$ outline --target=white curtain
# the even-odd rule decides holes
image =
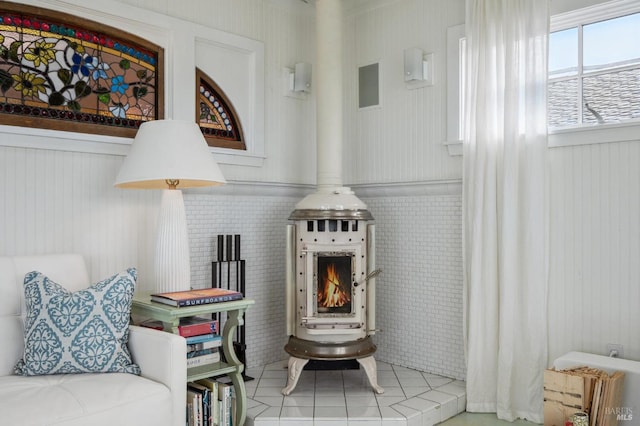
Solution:
[[[497,412],[498,418],[511,421],[520,418],[543,423],[543,372],[547,364],[547,320],[546,316],[547,250],[546,154],[547,149],[546,101],[548,32],[548,0],[467,0],[466,33],[466,93],[463,175],[465,337],[467,362],[467,412]]]

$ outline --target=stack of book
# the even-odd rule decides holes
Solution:
[[[219,323],[217,319],[201,317],[187,317],[181,319],[178,329],[181,336],[185,337],[187,345],[187,366],[188,368],[220,362],[221,358],[220,351],[222,340],[219,334]]]
[[[235,405],[235,398],[233,385],[225,378],[207,378],[188,383],[187,388],[187,426],[234,426],[236,414]]]
[[[187,347],[187,368],[221,362],[220,348],[223,340],[219,334],[219,320],[198,316],[181,318],[177,333],[186,339]],[[162,322],[155,320],[147,320],[140,323],[140,325],[145,327],[163,330],[163,326]]]

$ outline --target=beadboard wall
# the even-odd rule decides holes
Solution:
[[[123,156],[100,155],[53,150],[31,149],[0,146],[0,255],[20,255],[74,252],[84,256],[92,280],[96,281],[132,266],[138,269],[139,289],[143,291],[152,289],[150,279],[153,249],[157,211],[160,200],[159,191],[118,190],[112,186],[122,162]]]
[[[402,0],[398,1],[372,1],[372,6],[348,15],[345,27],[345,98],[345,120],[346,125],[344,166],[345,181],[353,184],[435,181],[461,178],[461,157],[450,156],[444,143],[446,139],[446,82],[451,73],[446,70],[446,28],[464,23],[464,0]],[[407,89],[404,80],[404,49],[415,47],[434,54],[434,85],[415,89]],[[380,106],[358,109],[358,66],[379,62],[380,76]]]
[[[549,360],[572,350],[608,355],[607,344],[622,344],[624,349],[623,358],[640,360],[640,252],[640,141],[634,141],[556,148],[550,150],[550,255],[549,278]]]

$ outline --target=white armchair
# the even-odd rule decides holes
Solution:
[[[13,375],[13,368],[23,355],[24,347],[24,323],[25,307],[23,289],[24,276],[27,272],[38,270],[71,291],[77,291],[91,285],[82,255],[66,255],[0,257],[0,366],[0,409],[3,424],[20,425],[111,426],[116,425],[145,426],[183,426],[185,418],[186,384],[186,344],[184,338],[173,334],[134,326],[130,326],[129,347],[133,360],[141,368],[141,375],[122,373],[100,373],[23,376]]]

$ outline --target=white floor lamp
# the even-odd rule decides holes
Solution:
[[[157,292],[183,291],[190,289],[190,259],[186,215],[181,188],[221,185],[226,182],[196,122],[173,120],[156,120],[143,123],[137,133],[130,150],[121,167],[114,186],[121,188],[144,189],[163,189],[159,218],[154,262],[155,288]]]

